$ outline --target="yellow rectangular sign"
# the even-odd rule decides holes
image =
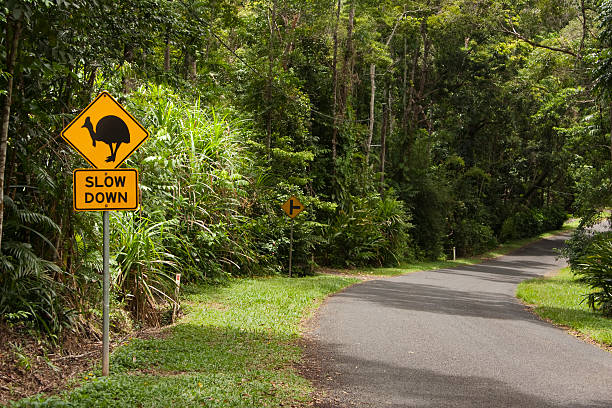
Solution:
[[[136,169],[75,169],[73,173],[73,203],[75,211],[97,211],[120,210],[137,210],[139,206],[139,198],[138,173]]]

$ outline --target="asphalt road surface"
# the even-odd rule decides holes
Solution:
[[[612,354],[577,338],[535,317],[514,297],[517,284],[523,280],[555,271],[564,265],[552,249],[562,247],[563,237],[554,237],[536,243],[496,260],[477,265],[437,271],[422,272],[360,284],[330,298],[320,310],[312,336],[320,370],[317,381],[327,395],[317,405],[330,407],[612,407]]]

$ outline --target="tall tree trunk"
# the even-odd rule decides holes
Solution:
[[[169,30],[168,29],[165,36],[165,40],[164,61],[164,71],[167,72],[170,70],[170,37]]]
[[[376,65],[371,63],[370,68],[370,78],[371,86],[370,103],[369,126],[369,130],[368,137],[366,145],[366,164],[370,163],[369,162],[369,157],[373,135],[374,129],[374,121],[375,95],[376,85],[375,83]]]
[[[392,87],[388,86],[387,93],[388,97],[387,102],[387,113],[386,124],[385,128],[386,132],[381,133],[380,169],[381,174],[380,177],[380,194],[383,195],[385,190],[384,189],[385,171],[386,149],[386,135],[391,136],[393,131],[392,101]]]
[[[410,119],[407,118],[407,125],[409,130],[412,131],[417,118],[417,111],[415,107],[415,84],[416,72],[418,64],[418,60],[420,55],[420,45],[415,51],[412,62],[412,65],[410,77],[410,84],[408,97],[407,104],[408,104],[407,111],[407,115],[410,114]]]
[[[195,56],[195,52],[191,57],[189,67],[189,78],[191,81],[195,81],[197,77],[197,60]]]
[[[384,156],[384,147],[383,147],[386,143],[386,138],[388,123],[388,113],[387,94],[389,90],[388,84],[387,86],[386,84],[383,93],[383,101],[382,123],[380,133],[380,159],[381,171],[383,171],[383,162],[382,160]],[[379,187],[379,191],[381,194],[383,190],[382,186],[383,178],[381,174],[381,184]]]
[[[404,133],[404,138],[406,138],[408,133],[407,130],[407,74],[408,70],[407,55],[407,37],[405,34],[404,38],[403,53],[404,51],[403,60],[403,81],[402,86],[403,84],[402,99],[402,116],[401,123],[402,129]]]
[[[371,148],[371,142],[373,137],[374,121],[374,115],[375,93],[376,86],[375,85],[375,77],[376,65],[371,63],[370,68],[371,94],[370,97],[370,118],[368,140],[366,148],[366,164],[369,163],[369,156]],[[385,43],[385,47],[389,47],[392,40],[400,23],[404,18],[406,14],[405,10],[400,17],[396,21],[394,25],[391,33]]]
[[[609,114],[611,130],[610,131],[610,145],[611,161],[612,159],[612,103],[609,108]]]
[[[266,141],[267,157],[269,161],[271,158],[271,146],[272,124],[272,111],[271,106],[272,92],[273,70],[274,57],[273,53],[274,49],[274,36],[276,16],[277,0],[274,0],[269,22],[270,35],[269,39],[268,56],[268,76],[266,86],[266,107],[267,111],[266,116]]]
[[[588,33],[588,29],[586,11],[585,1],[584,0],[580,0],[581,13],[582,17],[582,36],[581,38],[579,50],[577,54],[577,57],[580,61],[582,58],[582,54],[584,47],[586,38]]]
[[[349,97],[352,91],[353,81],[352,83],[353,75],[354,49],[353,44],[354,13],[355,11],[354,0],[353,0],[350,7],[347,29],[347,34],[346,45],[342,70],[342,76],[340,80],[341,88],[339,100],[339,116],[342,122],[344,120]]]
[[[334,175],[336,172],[337,143],[338,125],[338,116],[337,112],[338,104],[338,72],[337,68],[338,38],[338,32],[341,7],[341,0],[337,1],[336,18],[333,35],[333,59],[332,63],[333,99],[332,114],[333,118],[332,141],[332,162]]]
[[[7,154],[8,136],[9,125],[13,91],[13,81],[20,37],[22,29],[22,23],[20,20],[13,22],[9,20],[6,25],[6,29],[7,47],[6,51],[7,59],[7,69],[8,77],[7,92],[4,100],[0,130],[0,248],[1,250],[3,227],[4,198],[6,158]],[[8,42],[10,29],[12,27],[12,36]]]
[[[347,94],[352,94],[353,78],[355,58],[355,51],[353,43],[354,20],[355,14],[355,0],[351,1],[351,8],[349,14],[348,28],[347,35],[347,48],[348,64],[349,84],[350,86]]]
[[[134,50],[132,44],[124,44],[124,51],[123,62],[131,63],[134,58]],[[132,80],[124,70],[122,80],[122,89],[124,93],[128,93],[132,89],[133,85]]]

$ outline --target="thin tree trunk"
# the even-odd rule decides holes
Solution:
[[[386,118],[386,132],[381,133],[381,142],[380,163],[381,167],[380,186],[380,194],[384,195],[385,166],[386,152],[386,133],[391,137],[393,130],[392,101],[392,88],[388,86],[387,120]]]
[[[341,123],[343,122],[348,104],[349,95],[352,91],[353,65],[354,54],[353,43],[353,39],[354,13],[355,9],[353,0],[350,8],[347,30],[346,48],[345,50],[342,71],[342,76],[340,80],[341,87],[338,104],[339,118]]]
[[[124,44],[124,62],[131,63],[133,60],[134,55],[133,44]],[[124,93],[128,93],[132,88],[132,80],[126,72],[124,71],[122,81],[122,88]]]
[[[189,71],[190,80],[195,81],[197,77],[197,60],[195,56],[196,55],[192,55],[190,60]]]
[[[415,52],[412,62],[412,66],[410,80],[410,86],[409,91],[407,112],[412,114],[410,120],[407,120],[407,125],[411,131],[416,121],[417,115],[415,107],[414,109],[415,101],[415,86],[416,70],[418,65],[418,61],[420,54],[420,45]]]
[[[332,77],[333,85],[333,101],[332,114],[333,118],[332,141],[332,162],[334,175],[336,172],[336,165],[335,165],[337,154],[337,145],[338,123],[337,113],[338,107],[338,80],[337,63],[338,41],[338,32],[341,7],[341,0],[337,0],[336,19],[333,35],[333,60],[332,65],[333,79]]]
[[[389,90],[388,84],[387,86],[386,84],[383,93],[383,103],[382,122],[380,134],[380,158],[381,172],[384,171],[383,168],[384,146],[386,143],[386,138],[388,123],[388,113],[387,94]],[[381,185],[379,187],[379,191],[382,195],[383,188],[382,187],[383,177],[381,173]]]
[[[272,123],[272,112],[271,108],[273,71],[274,55],[273,57],[274,43],[274,27],[276,19],[276,13],[277,1],[274,0],[271,14],[269,24],[270,33],[268,55],[268,76],[266,86],[266,100],[267,102],[266,107],[267,111],[266,118],[266,141],[267,157],[269,161],[271,158],[271,145]]]
[[[610,105],[609,110],[610,124],[611,128],[610,133],[610,145],[611,161],[612,159],[612,105]]]
[[[340,104],[340,109],[341,117],[344,118],[348,104],[349,95],[352,91],[353,67],[354,53],[353,40],[354,18],[355,8],[353,0],[349,13],[347,29],[347,33],[346,48],[344,58],[343,69],[342,88]]]
[[[578,52],[578,59],[582,59],[582,54],[584,47],[586,37],[588,32],[587,23],[586,11],[585,2],[586,1],[582,0],[580,2],[582,18],[582,34],[579,51]]]
[[[370,118],[368,140],[366,148],[366,164],[369,163],[369,156],[371,148],[371,144],[373,136],[374,122],[374,115],[375,93],[375,77],[376,65],[371,63],[370,68],[371,94],[370,99]],[[385,45],[387,48],[390,44],[401,21],[405,16],[405,11],[396,21],[390,35],[385,43]]]
[[[13,89],[13,81],[19,42],[22,29],[22,25],[21,21],[17,21],[11,24],[7,20],[6,29],[6,34],[7,40],[9,35],[9,28],[11,25],[13,29],[11,41],[7,41],[7,69],[8,77],[7,92],[2,110],[2,116],[0,130],[0,250],[2,242],[4,202],[4,188],[6,160],[8,140],[8,135]]]
[[[170,70],[170,39],[169,30],[167,30],[165,37],[165,41],[164,62],[164,71],[167,72]]]
[[[370,78],[371,86],[370,105],[369,126],[369,130],[367,142],[366,147],[366,164],[370,163],[369,162],[369,157],[373,135],[374,129],[374,118],[375,92],[376,86],[375,81],[376,65],[371,63],[370,68]]]
[[[355,0],[351,1],[351,7],[349,15],[348,29],[347,48],[347,53],[350,57],[348,64],[349,82],[350,86],[349,90],[346,94],[352,94],[353,80],[354,69],[355,57],[355,51],[353,43],[354,20],[355,14]]]
[[[404,36],[404,44],[403,73],[403,80],[402,103],[402,119],[401,123],[402,129],[404,133],[404,137],[408,136],[407,135],[407,74],[408,70],[407,55],[407,36]]]

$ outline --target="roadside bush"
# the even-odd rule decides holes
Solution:
[[[245,126],[242,122],[229,120],[228,116],[201,106],[199,102],[181,98],[164,86],[152,86],[138,90],[131,97],[129,109],[142,118],[145,125],[152,133],[151,139],[134,156],[141,170],[142,188],[146,196],[143,212],[145,216],[160,221],[167,220],[172,223],[171,234],[160,241],[161,251],[172,256],[172,261],[184,276],[185,282],[205,279],[220,280],[230,275],[244,275],[249,273],[249,266],[256,264],[257,256],[252,237],[241,228],[248,221],[243,214],[249,206],[246,189],[249,182],[242,173],[248,166],[246,153],[240,144],[241,133]]]
[[[402,202],[393,198],[387,198],[381,199],[377,194],[366,198],[360,197],[351,197],[342,208],[338,209],[326,232],[326,244],[322,251],[322,256],[326,264],[343,267],[352,266],[396,264],[410,256],[410,250],[408,230],[411,226],[408,215],[405,210]]]
[[[59,227],[48,217],[20,206],[5,195],[5,215],[3,243],[0,255],[0,318],[11,324],[35,327],[47,336],[52,343],[56,343],[63,329],[72,325],[74,313],[65,303],[61,294],[63,285],[55,278],[64,276],[64,271],[54,263],[43,258],[44,249],[31,246],[27,237],[35,236],[38,241],[43,243],[47,250],[56,251],[51,242],[44,233],[59,231]]]
[[[160,323],[161,305],[174,302],[173,296],[174,278],[170,271],[176,266],[175,258],[166,247],[167,243],[174,241],[174,237],[172,233],[173,221],[164,221],[156,222],[131,212],[116,212],[113,216],[112,242],[118,268],[115,283],[120,291],[120,298],[125,302],[137,321],[156,325]]]
[[[591,250],[592,245],[598,241],[607,240],[612,240],[612,232],[598,232],[582,228],[575,230],[571,238],[566,241],[564,246],[561,251],[561,253],[567,260],[572,270],[576,269],[580,259],[586,256]]]
[[[493,231],[489,226],[481,224],[474,220],[464,219],[455,227],[452,242],[456,248],[458,256],[467,256],[482,253],[492,248],[496,247],[498,243]]]
[[[562,208],[551,206],[540,209],[534,208],[533,209],[525,208],[515,213],[506,219],[503,224],[500,233],[500,239],[502,242],[510,240],[536,236],[544,232],[561,228],[567,218],[567,214]]]
[[[576,260],[572,269],[575,275],[578,276],[580,281],[588,285],[593,290],[584,296],[588,306],[595,310],[599,310],[606,316],[612,316],[612,235],[608,234],[600,234],[588,246],[585,254]]]
[[[558,206],[549,206],[545,207],[541,210],[543,215],[543,225],[544,231],[548,231],[561,229],[563,225],[568,218],[568,214],[562,207]]]

